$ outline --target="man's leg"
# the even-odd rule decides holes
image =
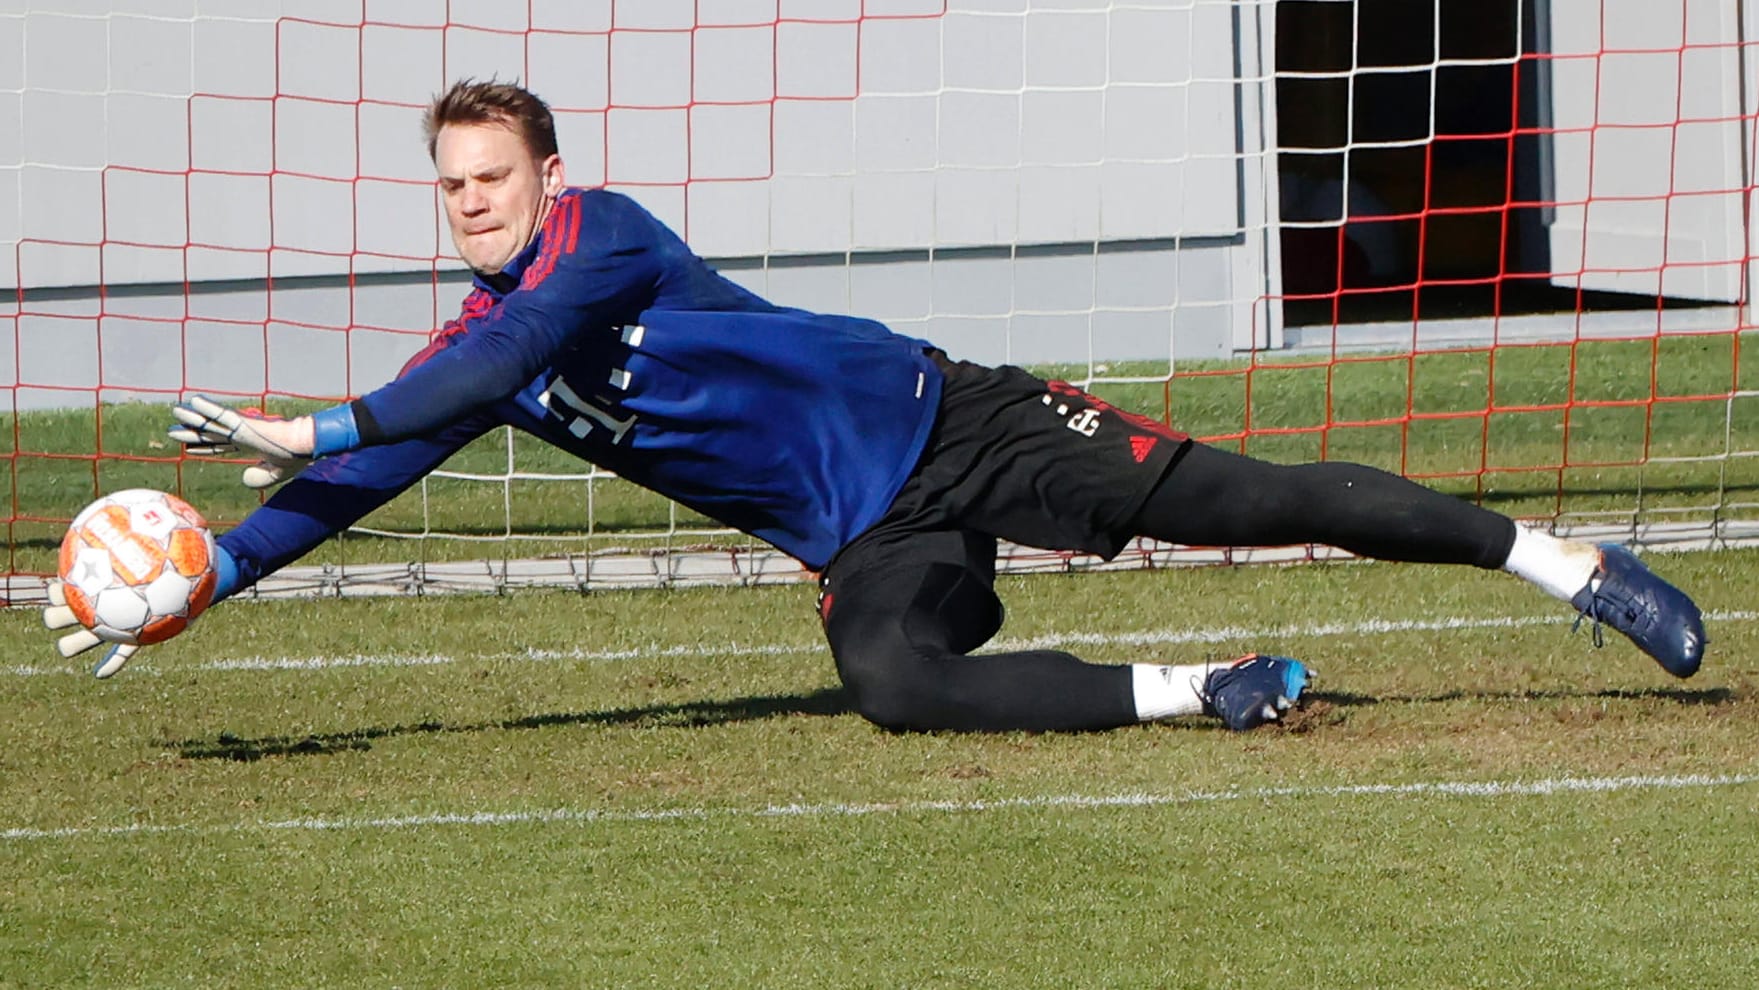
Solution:
[[[1304,666],[1286,658],[1252,656],[1230,663],[1172,666],[1091,664],[1062,651],[1040,650],[968,655],[991,638],[1002,624],[1002,604],[993,592],[995,539],[961,531],[893,532],[880,539],[857,540],[834,561],[821,580],[820,611],[840,676],[863,717],[892,730],[1029,731],[1097,730],[1180,715],[1215,714],[1230,728],[1243,731],[1277,719],[1299,697],[1309,678]]]
[[[1150,493],[1130,526],[1134,533],[1172,542],[1204,546],[1279,546],[1314,542],[1382,560],[1462,564],[1492,569],[1503,566],[1516,539],[1517,525],[1505,516],[1378,469],[1339,461],[1281,466],[1199,444],[1192,444]],[[1577,584],[1585,583],[1593,565],[1589,558]]]
[[[1686,677],[1698,670],[1705,642],[1701,614],[1691,599],[1653,574],[1626,550],[1564,540],[1521,526],[1504,516],[1372,467],[1339,462],[1287,465],[1273,464],[1193,443],[1151,492],[1131,523],[1133,533],[1173,542],[1202,545],[1271,546],[1316,542],[1382,560],[1460,564],[1508,571],[1527,580],[1596,621],[1615,627],[1676,676]]]
[[[967,656],[1000,629],[1003,609],[993,590],[996,541],[973,533],[951,531],[892,535],[884,540],[857,541],[839,555],[822,577],[820,611],[838,671],[859,712],[873,723],[893,730],[1088,730],[1109,728],[1136,722],[1129,667],[1090,665],[1065,652],[1046,650]]]

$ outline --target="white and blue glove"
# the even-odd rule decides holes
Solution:
[[[122,669],[141,648],[136,644],[106,643],[92,631],[81,627],[73,611],[66,603],[66,597],[59,580],[51,580],[48,585],[49,604],[42,610],[45,627],[55,630],[77,627],[74,631],[62,635],[57,642],[58,651],[65,658],[70,658],[100,645],[108,646],[93,671],[97,678],[108,678]]]
[[[70,659],[100,645],[107,647],[92,671],[100,679],[109,678],[126,666],[140,649],[141,645],[108,642],[81,625],[72,608],[68,606],[61,580],[51,579],[47,584],[48,603],[42,611],[44,625],[51,630],[74,629],[58,637],[57,648],[62,657]],[[233,594],[241,584],[240,569],[235,558],[222,546],[218,546],[215,553],[216,583],[213,598],[208,608]]]
[[[202,395],[193,395],[171,408],[178,425],[168,431],[169,437],[182,445],[185,452],[198,457],[234,456],[242,452],[259,457],[259,462],[243,470],[243,484],[253,489],[267,488],[295,475],[311,462],[314,443],[313,419],[308,416],[286,419],[264,415],[252,410],[239,411],[219,404]]]

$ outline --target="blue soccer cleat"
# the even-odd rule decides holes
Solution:
[[[1600,564],[1589,584],[1573,597],[1571,603],[1584,617],[1594,623],[1595,644],[1600,645],[1599,627],[1604,624],[1624,634],[1670,673],[1681,678],[1691,677],[1699,668],[1706,640],[1700,609],[1688,596],[1650,571],[1630,550],[1615,544],[1602,544]]]
[[[1281,718],[1284,712],[1293,707],[1311,680],[1310,671],[1299,661],[1284,657],[1250,654],[1208,675],[1202,691],[1205,713],[1220,717],[1228,728],[1235,731],[1246,731]]]

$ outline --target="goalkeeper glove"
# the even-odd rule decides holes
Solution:
[[[68,606],[65,592],[61,580],[51,579],[47,588],[49,602],[42,613],[45,626],[52,630],[80,627],[59,637],[56,647],[63,657],[70,658],[107,642],[93,632],[82,627],[72,608]],[[232,595],[243,582],[238,562],[224,546],[217,546],[214,561],[217,580],[209,607]],[[141,648],[138,644],[108,643],[92,673],[100,679],[111,677],[123,668]]]
[[[253,489],[267,488],[296,474],[311,462],[314,443],[314,425],[310,416],[286,419],[264,415],[251,410],[239,411],[221,405],[201,395],[193,395],[171,408],[178,425],[167,432],[170,438],[182,444],[185,452],[196,457],[217,457],[233,455],[243,451],[258,456],[261,460],[243,471],[243,484]]]
[[[49,604],[43,609],[43,621],[48,629],[57,630],[80,624],[68,604],[60,580],[51,580],[48,585]],[[97,678],[108,678],[122,669],[141,647],[134,644],[110,643],[93,670]],[[60,637],[56,646],[63,657],[70,658],[105,643],[102,639],[90,630],[81,627]]]

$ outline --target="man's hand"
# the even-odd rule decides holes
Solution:
[[[245,469],[242,482],[253,490],[269,487],[296,474],[311,462],[314,445],[314,424],[310,416],[285,419],[229,409],[201,395],[194,395],[172,407],[173,414],[180,425],[171,429],[168,435],[183,446],[185,453],[200,457],[230,456],[244,451],[262,458],[258,463]]]
[[[43,610],[44,625],[51,630],[80,627],[58,638],[57,647],[63,657],[71,658],[96,646],[104,645],[104,641],[90,630],[81,627],[71,608],[66,603],[66,597],[59,580],[51,580],[48,585],[49,604]],[[108,678],[122,669],[139,649],[138,645],[110,643],[93,670],[97,678]]]

